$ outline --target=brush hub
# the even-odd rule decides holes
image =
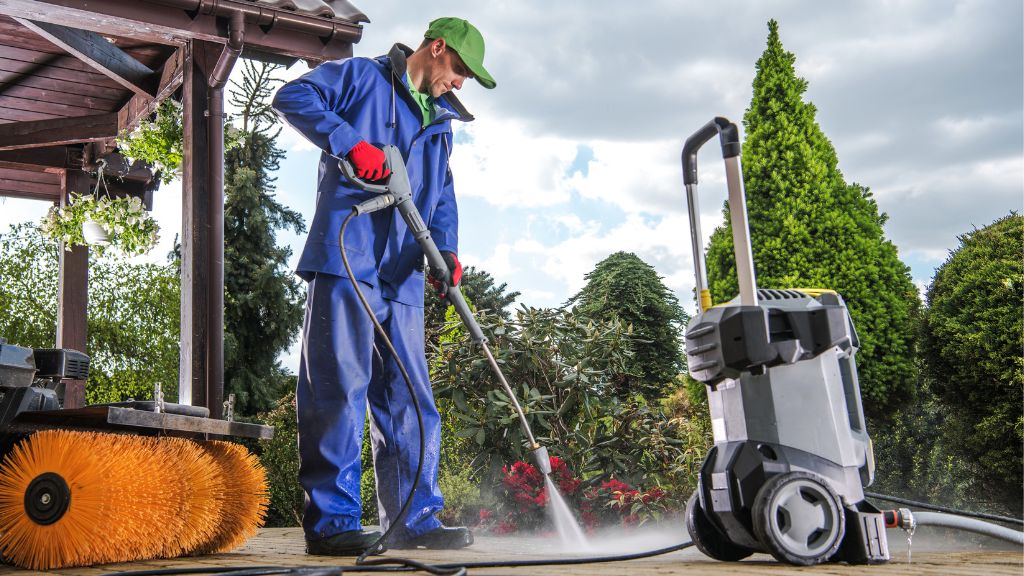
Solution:
[[[70,505],[71,493],[66,481],[59,475],[51,472],[47,472],[34,478],[27,488],[24,498],[24,505],[27,516],[35,523],[41,525],[48,525],[57,522],[67,511]]]

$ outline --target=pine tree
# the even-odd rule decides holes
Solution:
[[[477,269],[473,266],[467,266],[464,270],[459,286],[467,302],[472,302],[474,312],[484,311],[507,320],[512,316],[508,308],[520,295],[519,291],[507,292],[507,283],[495,284],[495,279],[486,271]],[[453,307],[449,305],[447,299],[438,298],[436,291],[427,283],[425,283],[425,325],[426,343],[436,343],[446,324],[449,310],[454,311]]]
[[[225,393],[235,393],[237,413],[252,414],[270,409],[291,383],[291,377],[277,360],[279,354],[289,347],[302,322],[303,298],[301,287],[287,267],[291,249],[276,244],[275,230],[291,229],[298,233],[306,231],[301,215],[280,204],[273,196],[275,178],[271,177],[284,153],[274,144],[280,129],[268,102],[275,82],[270,78],[276,66],[245,60],[243,83],[231,92],[233,104],[241,109],[241,131],[227,130],[239,143],[227,151],[225,159]]]
[[[846,301],[862,344],[857,359],[863,396],[869,416],[882,416],[912,394],[917,372],[914,361],[913,327],[920,303],[907,266],[898,259],[896,247],[883,236],[886,215],[880,212],[868,189],[855,183],[847,184],[837,166],[838,160],[835,150],[815,120],[816,108],[801,99],[808,83],[795,75],[795,55],[785,51],[779,38],[777,21],[771,20],[766,50],[757,62],[752,101],[744,116],[745,138],[742,161],[756,277],[760,288],[828,288],[838,291]],[[725,204],[725,225],[714,231],[707,255],[709,282],[714,300],[718,303],[737,295],[731,226]]]
[[[681,345],[681,330],[687,319],[674,294],[664,285],[654,269],[633,253],[617,252],[598,263],[592,271],[584,276],[587,282],[583,289],[569,300],[566,306],[573,308],[573,312],[585,318],[598,322],[617,320],[632,326],[633,340],[631,347],[633,355],[627,362],[627,372],[621,375],[615,387],[623,398],[636,391],[653,400],[661,397],[684,369],[684,362]]]

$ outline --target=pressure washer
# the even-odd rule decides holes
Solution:
[[[840,560],[853,563],[881,563],[889,559],[883,514],[864,499],[864,488],[874,480],[873,448],[866,427],[854,358],[860,343],[843,298],[834,291],[819,289],[757,289],[740,164],[741,147],[737,125],[719,116],[685,140],[682,156],[699,308],[685,330],[689,374],[706,385],[714,443],[701,467],[697,489],[688,502],[686,524],[696,546],[706,555],[722,561],[737,561],[756,552],[768,552],[780,561],[801,565]],[[697,192],[697,150],[718,134],[724,159],[739,295],[724,304],[712,305],[704,261]]]

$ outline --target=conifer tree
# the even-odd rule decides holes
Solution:
[[[968,462],[977,463],[976,472],[971,479],[972,489],[983,499],[1004,504],[1007,511],[1019,513],[1022,503],[1022,445],[1024,441],[1024,416],[1020,410],[1024,399],[1024,360],[1021,353],[1024,348],[1024,217],[1013,212],[990,225],[960,236],[960,245],[937,270],[927,295],[929,305],[924,317],[923,328],[926,371],[937,395],[946,408],[945,425],[938,432],[944,435],[951,447]]]
[[[627,369],[616,384],[617,391],[624,397],[638,391],[650,400],[661,397],[684,369],[681,341],[681,330],[687,319],[675,296],[662,282],[654,268],[632,253],[617,252],[598,263],[592,271],[584,276],[587,282],[583,289],[568,301],[567,307],[572,307],[574,313],[597,322],[616,320],[632,326],[633,341],[631,347],[633,355],[626,363]]]
[[[272,408],[275,402],[294,382],[276,358],[289,347],[302,322],[303,291],[287,266],[291,249],[277,244],[274,231],[285,229],[303,233],[306,226],[300,214],[285,207],[274,198],[274,178],[270,175],[276,171],[284,152],[274,144],[281,129],[269,103],[274,84],[271,76],[276,66],[245,60],[243,82],[231,91],[232,103],[241,109],[239,143],[226,152],[225,163],[225,394],[236,394],[236,412],[250,415]]]
[[[808,83],[795,75],[795,56],[783,49],[776,21],[771,20],[766,50],[757,62],[751,103],[744,116],[745,140],[741,154],[756,278],[759,288],[829,288],[841,293],[849,308],[862,344],[857,359],[862,392],[868,416],[879,417],[911,395],[917,375],[914,359],[913,327],[920,303],[907,266],[898,259],[896,247],[884,237],[883,227],[887,216],[880,211],[867,187],[846,183],[838,167],[837,153],[815,120],[816,107],[802,99]],[[737,295],[732,234],[726,203],[724,226],[714,231],[707,255],[709,282],[714,300],[719,303]]]
[[[507,283],[495,284],[495,279],[486,270],[478,270],[473,266],[467,266],[464,270],[459,286],[466,300],[474,303],[473,310],[477,312],[486,311],[487,314],[495,315],[507,320],[512,316],[508,308],[520,295],[519,291],[507,292]],[[436,291],[427,283],[425,283],[424,309],[426,342],[436,343],[448,320],[448,310],[455,310],[446,299],[439,298]]]

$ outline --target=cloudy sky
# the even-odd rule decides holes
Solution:
[[[478,119],[458,127],[452,159],[461,218],[460,260],[485,270],[521,294],[521,304],[556,306],[580,289],[592,266],[616,250],[632,251],[654,267],[692,312],[693,269],[679,157],[684,139],[716,115],[740,122],[750,100],[756,61],[765,48],[768,19],[777,19],[784,47],[796,55],[797,73],[810,83],[804,98],[816,104],[818,123],[835,147],[845,179],[870,187],[889,220],[884,231],[923,288],[962,234],[1024,207],[1024,47],[1021,1],[874,0],[833,2],[771,0],[610,2],[602,0],[459,2],[453,1],[353,0],[370,18],[355,56],[376,56],[397,41],[416,46],[429,20],[446,15],[466,17],[482,31],[487,43],[486,65],[499,84],[493,92],[468,82],[459,96]],[[277,180],[277,198],[312,219],[318,152],[293,132],[285,131],[279,144],[288,151]],[[706,237],[721,221],[724,181],[718,147],[708,145],[701,154],[702,229]],[[163,225],[164,245],[153,253],[161,260],[180,225],[180,185],[171,185],[157,193],[155,212]],[[46,206],[8,199],[0,215],[0,231],[9,223],[41,217]],[[303,238],[282,234],[279,239],[300,252]],[[307,71],[301,62],[283,74],[290,79]],[[284,361],[294,369],[294,352]]]

